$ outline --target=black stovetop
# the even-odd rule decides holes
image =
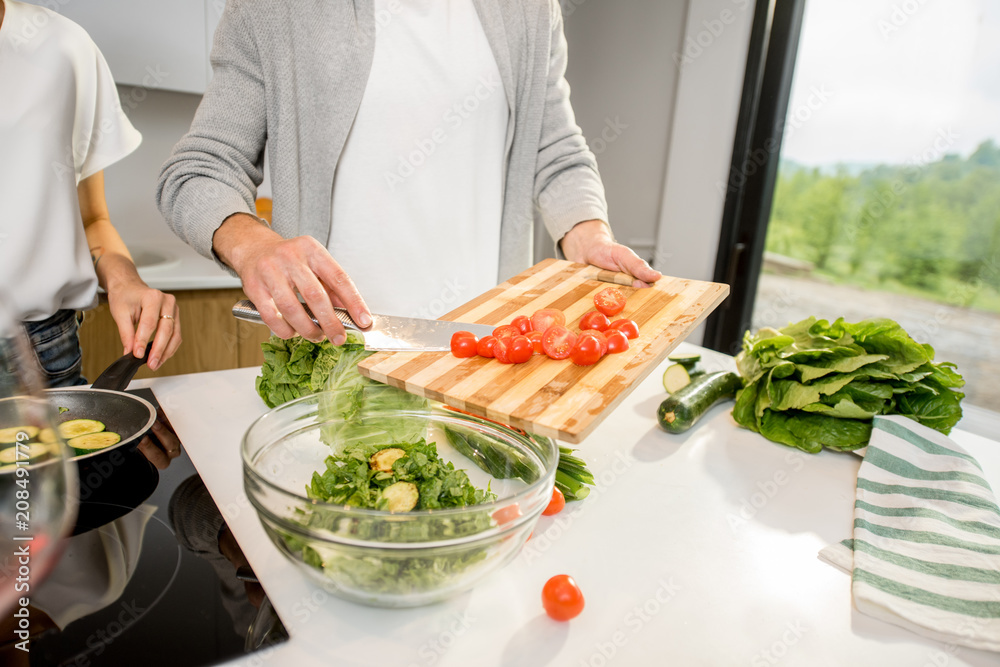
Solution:
[[[60,620],[32,637],[27,661],[20,664],[93,667],[129,665],[198,667],[227,661],[288,637],[248,567],[240,569],[219,552],[214,532],[222,519],[185,452],[159,472],[159,482],[147,499],[115,522],[115,530],[95,529],[73,537],[74,547],[63,553],[63,577],[53,584],[54,575],[38,586],[38,597],[57,610],[52,614]],[[82,576],[82,582],[97,581],[92,594],[86,584],[72,587],[74,573]],[[132,566],[113,568],[106,563],[117,558],[119,564],[132,561]],[[105,558],[100,556],[102,548],[116,555]],[[148,401],[152,395],[148,390],[138,390]],[[194,540],[189,536],[201,534],[206,539]],[[68,564],[74,568],[65,576]]]

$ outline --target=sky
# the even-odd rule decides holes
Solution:
[[[814,166],[834,164],[903,163],[955,152],[967,157],[984,139],[992,137],[1000,144],[1000,0],[807,0],[781,157]]]

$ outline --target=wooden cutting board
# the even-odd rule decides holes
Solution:
[[[614,318],[634,319],[641,333],[626,352],[606,356],[592,366],[580,367],[567,360],[553,360],[538,354],[525,364],[507,365],[482,357],[458,359],[449,352],[380,352],[358,364],[361,374],[413,393],[542,435],[573,443],[578,443],[729,294],[728,285],[665,276],[649,289],[619,288],[627,297],[626,309]],[[540,308],[554,308],[565,312],[568,328],[577,332],[580,318],[594,308],[593,295],[613,282],[632,284],[627,276],[561,260],[547,259],[440,318],[446,320],[498,325],[509,323],[515,315],[530,315]]]

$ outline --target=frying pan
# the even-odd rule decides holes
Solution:
[[[111,364],[90,387],[59,388],[45,390],[50,404],[63,409],[59,415],[60,422],[76,419],[94,419],[104,423],[107,431],[118,433],[122,439],[114,445],[75,457],[79,473],[80,505],[75,534],[103,525],[133,509],[151,495],[159,480],[157,469],[136,449],[157,418],[155,407],[143,398],[124,392],[137,371],[145,362],[145,357],[139,358],[128,353]]]

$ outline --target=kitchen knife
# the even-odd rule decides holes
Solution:
[[[372,314],[373,324],[367,329],[360,328],[351,318],[346,310],[335,307],[335,315],[347,329],[351,329],[364,335],[365,349],[379,351],[420,352],[435,351],[449,351],[451,335],[458,331],[469,331],[479,337],[491,334],[495,327],[491,325],[475,324]],[[264,323],[255,305],[249,300],[241,300],[233,306],[232,312],[237,319],[255,323]],[[314,323],[318,323],[307,307],[303,304]]]

